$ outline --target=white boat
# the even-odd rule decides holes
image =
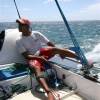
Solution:
[[[37,91],[37,88],[36,88],[38,84],[34,76],[30,75],[30,73],[26,66],[25,63],[25,59],[20,55],[16,49],[15,44],[16,39],[22,34],[19,31],[18,33],[18,29],[10,29],[3,31],[0,35],[0,41],[1,46],[0,55],[0,100],[27,100],[27,99],[31,100],[35,99],[36,100],[47,100],[46,94],[44,93],[38,93],[41,91]],[[79,70],[83,67],[82,66],[77,60],[73,59],[67,58],[63,60],[61,59],[57,56],[56,56],[50,60],[51,63],[53,68],[56,70],[57,76],[62,82],[65,85],[61,88],[55,88],[54,91],[55,100],[59,100],[59,98],[62,100],[100,100],[100,94],[99,96],[100,90],[99,76],[98,78],[97,75],[93,75],[95,74],[95,70],[97,70],[99,75],[100,70],[95,69],[95,67],[91,69],[90,74],[83,74],[83,71]],[[51,62],[52,61],[54,62]]]

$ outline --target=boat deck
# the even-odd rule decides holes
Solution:
[[[38,93],[34,91],[30,90],[27,91],[16,96],[8,100],[47,100],[47,97],[45,93]],[[64,90],[58,90],[55,92],[53,92],[54,96],[55,96],[55,100],[59,100],[59,98],[60,96],[60,100],[85,100],[83,98],[75,93],[75,91],[71,91],[67,89],[62,89]]]

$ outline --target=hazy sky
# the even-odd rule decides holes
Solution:
[[[62,19],[57,8],[55,3],[54,0],[16,0],[21,17],[28,18],[32,21],[57,21],[62,20]],[[63,11],[65,15],[68,20],[100,20],[100,0],[58,0]],[[18,17],[13,0],[0,0],[0,22],[6,22],[15,21]]]

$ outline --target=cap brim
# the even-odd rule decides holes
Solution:
[[[19,20],[17,18],[16,23],[19,23]]]
[[[26,19],[17,19],[16,22],[20,24],[23,24],[30,25],[30,21]]]

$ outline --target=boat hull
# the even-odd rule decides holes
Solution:
[[[99,84],[95,82],[93,82],[87,79],[82,76],[72,72],[63,68],[59,66],[55,65],[57,67],[53,67],[55,68],[57,72],[57,76],[64,81],[65,84],[73,88],[76,93],[80,95],[87,100],[100,100],[100,94],[99,96],[100,92],[100,84]],[[65,76],[64,80],[63,77],[63,76]]]

